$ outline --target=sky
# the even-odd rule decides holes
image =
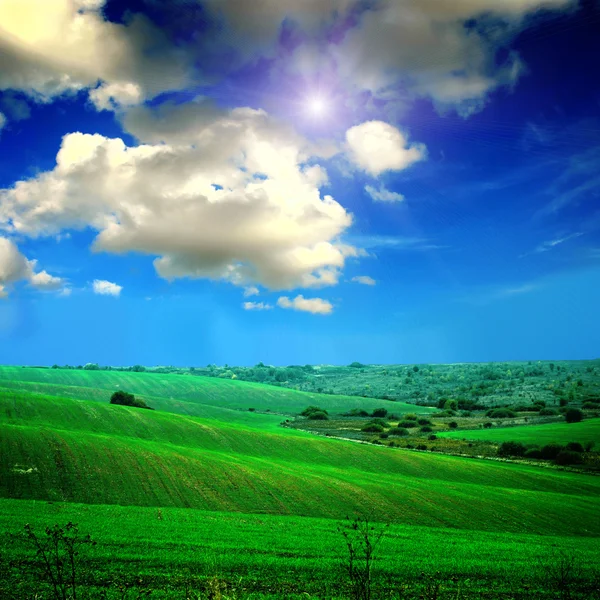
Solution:
[[[598,358],[600,353],[600,3],[596,0],[261,0],[0,0],[0,364],[205,365],[396,363],[439,363]]]

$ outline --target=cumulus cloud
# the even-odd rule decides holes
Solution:
[[[365,190],[372,199],[377,202],[387,202],[391,203],[404,201],[405,197],[399,193],[390,191],[382,185],[378,189],[370,185],[365,186]]]
[[[348,147],[350,160],[360,168],[373,176],[377,176],[388,170],[403,170],[418,161],[423,160],[426,156],[426,147],[422,144],[410,143],[405,135],[397,128],[387,123],[380,121],[369,121],[348,129],[346,133],[346,140]]]
[[[267,303],[259,302],[255,302],[247,301],[249,302],[244,302],[242,306],[246,310],[255,310],[259,311],[266,310],[270,310],[274,307]]]
[[[286,296],[283,296],[278,299],[277,304],[280,308],[289,309],[317,314],[322,314],[324,315],[332,313],[333,308],[332,304],[326,300],[318,298],[305,299],[303,295],[299,295],[292,299]]]
[[[92,248],[97,251],[120,253],[134,251],[156,256],[154,264],[159,275],[168,280],[181,277],[222,279],[244,287],[259,284],[271,289],[292,289],[298,287],[317,287],[337,284],[346,259],[361,254],[356,248],[342,243],[339,238],[352,222],[352,216],[330,196],[322,196],[318,187],[322,179],[309,160],[308,144],[291,130],[270,118],[264,111],[238,109],[207,119],[201,107],[196,115],[186,107],[172,106],[157,117],[146,114],[132,129],[137,138],[154,142],[129,148],[121,139],[78,133],[64,136],[54,169],[0,191],[0,227],[33,237],[57,235],[66,229],[81,229],[90,226],[99,232]],[[170,133],[163,121],[171,119],[177,124]],[[180,110],[185,112],[188,128],[182,128]]]
[[[181,87],[186,82],[187,60],[168,41],[162,31],[142,14],[132,14],[123,24],[105,21],[102,12],[105,0],[3,0],[0,4],[0,89],[20,90],[37,101],[46,102],[59,95],[100,86],[91,93],[91,100],[101,109],[139,101],[167,90]]]
[[[249,286],[244,289],[243,297],[249,297],[257,295],[259,295],[259,289],[255,286]]]
[[[496,53],[498,48],[507,45],[526,24],[526,17],[540,9],[564,9],[577,5],[573,0],[459,0],[455,2],[445,2],[438,0],[378,0],[362,13],[356,25],[348,30],[341,44],[333,48],[341,75],[350,86],[384,97],[399,85],[411,95],[431,97],[441,111],[453,108],[465,117],[482,108],[490,92],[500,86],[512,86],[525,70],[517,54],[511,53],[503,64],[497,64]]]
[[[106,280],[99,280],[95,279],[92,284],[94,293],[100,295],[108,295],[116,297],[120,297],[119,296],[123,288],[121,286]]]
[[[24,255],[20,253],[16,245],[10,240],[4,237],[0,237],[0,297],[6,297],[8,293],[8,286],[19,281],[27,281],[29,284],[37,289],[49,291],[59,289],[63,284],[63,280],[57,277],[51,276],[45,271],[36,271],[37,264],[37,260],[28,260]]]
[[[376,285],[376,281],[372,278],[369,276],[356,276],[351,279],[352,282],[358,283],[364,285],[372,286]]]

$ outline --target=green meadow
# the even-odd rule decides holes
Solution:
[[[576,423],[552,423],[522,427],[505,427],[488,429],[439,432],[439,436],[475,440],[488,440],[496,442],[516,441],[526,444],[533,444],[542,445],[554,442],[564,444],[571,442],[578,442],[584,444],[590,442],[600,445],[600,419],[592,419]]]
[[[373,575],[378,597],[421,598],[434,577],[451,598],[551,598],[554,592],[547,579],[564,554],[577,561],[581,581],[593,581],[595,564],[600,563],[600,476],[513,463],[482,460],[333,439],[280,425],[312,403],[332,412],[385,406],[398,414],[416,411],[413,405],[365,398],[312,394],[260,384],[184,375],[3,367],[0,371],[0,495],[0,592],[51,598],[47,587],[34,588],[35,559],[23,539],[9,537],[28,523],[41,533],[44,527],[73,521],[99,543],[84,552],[86,576],[82,588],[89,597],[111,597],[119,581],[162,598],[183,597],[187,585],[203,597],[216,597],[208,587],[217,580],[222,598],[351,597],[343,567],[345,544],[337,526],[347,517],[369,515],[378,525],[390,523]],[[595,435],[595,420],[580,423],[508,428],[481,432],[486,435],[531,430],[553,427]],[[138,394],[157,410],[152,411],[109,404],[110,394],[118,388]],[[538,596],[519,596],[526,589]]]

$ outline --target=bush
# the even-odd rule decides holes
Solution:
[[[580,453],[578,452],[567,450],[563,450],[555,457],[555,463],[559,465],[565,465],[582,464],[583,460]]]
[[[363,427],[361,431],[369,433],[382,433],[384,430],[383,426],[377,423],[369,423]]]
[[[347,412],[342,414],[342,416],[349,417],[367,417],[370,415],[369,414],[366,410],[355,408]]]
[[[566,411],[565,415],[565,419],[567,423],[572,423],[579,422],[583,420],[584,414],[580,409],[575,408],[571,408]]]
[[[427,450],[427,445],[421,444],[419,445],[417,445],[416,448],[418,450]]]
[[[527,450],[526,449],[524,456],[526,458],[536,459],[540,459],[542,458],[542,454],[539,448],[531,448]]]
[[[484,422],[483,425],[484,428],[487,429],[491,428],[492,427],[492,423],[490,422]]]
[[[541,416],[555,416],[558,414],[556,410],[549,408],[542,408],[539,412],[540,417]]]
[[[248,411],[253,412],[257,409],[250,407],[252,408],[248,408]]]
[[[485,414],[491,418],[513,418],[517,415],[512,410],[505,408],[498,408],[490,410]]]
[[[592,401],[587,401],[583,403],[582,408],[588,410],[596,410],[600,409],[600,405],[598,402]]]
[[[155,410],[150,407],[142,400],[136,399],[134,395],[121,390],[113,393],[110,399],[111,404],[127,406],[146,409]]]
[[[433,441],[437,439],[437,436],[435,434],[431,434],[428,436],[428,440]]]
[[[323,414],[328,415],[327,411],[316,406],[309,406],[300,413],[301,416],[309,417],[310,419],[310,415],[314,413],[325,413]]]
[[[389,436],[389,434],[387,433],[381,433],[379,436],[380,439],[387,439]]]
[[[448,423],[448,427],[452,429],[457,429],[458,427],[458,423],[456,421],[452,421]]]
[[[562,445],[555,443],[551,443],[546,445],[541,448],[541,458],[548,460],[554,460],[563,449],[564,449]]]
[[[399,427],[394,428],[390,429],[389,433],[390,435],[401,436],[406,436],[410,433],[409,432],[406,428]]]
[[[401,428],[412,428],[417,426],[416,422],[411,420],[404,420],[399,422],[397,426]]]
[[[328,414],[324,411],[314,411],[309,414],[308,417],[309,420],[328,420]]]
[[[378,408],[374,410],[373,411],[371,415],[373,417],[378,417],[382,418],[386,417],[388,413],[387,409],[383,408]]]
[[[427,425],[420,428],[420,431],[424,433],[429,433],[433,431],[432,427],[431,427]]]
[[[584,448],[582,444],[578,442],[569,442],[566,446],[566,450],[571,451],[577,452],[581,453],[584,452]]]
[[[429,419],[423,418],[419,418],[421,419],[418,419],[417,423],[422,426],[429,425],[433,424],[432,423]]]
[[[564,407],[568,404],[568,400],[566,398],[562,397],[559,399],[559,403],[560,407]]]
[[[405,415],[402,417],[406,420],[416,421],[418,417],[417,416],[417,415],[413,413],[410,413]]]
[[[526,449],[525,445],[519,442],[510,441],[506,441],[501,444],[497,452],[498,456],[515,456],[519,457],[524,455],[527,449]]]

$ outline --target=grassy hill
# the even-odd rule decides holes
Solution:
[[[140,506],[185,507],[208,510],[340,518],[351,512],[370,510],[380,519],[394,518],[399,523],[480,530],[575,535],[600,535],[599,478],[529,467],[398,450],[325,439],[283,429],[277,432],[185,416],[67,399],[36,397],[17,395],[0,399],[0,497]]]
[[[45,395],[107,402],[114,391],[121,389],[141,397],[150,405],[162,410],[215,418],[217,413],[210,413],[204,408],[200,411],[192,405],[200,405],[221,409],[246,410],[253,408],[261,412],[267,411],[287,415],[297,414],[309,405],[318,405],[333,413],[341,413],[356,407],[370,410],[384,406],[397,414],[415,411],[415,405],[363,397],[309,393],[261,384],[224,379],[185,375],[107,371],[94,371],[0,366],[0,388],[37,392]],[[419,407],[421,413],[431,409]]]
[[[578,423],[566,423],[566,422],[537,425],[478,430],[467,430],[438,433],[440,437],[460,438],[476,440],[488,440],[496,442],[511,441],[516,441],[526,444],[535,444],[542,445],[553,442],[564,444],[571,442],[579,442],[583,444],[593,441],[600,446],[600,419],[589,419]]]

